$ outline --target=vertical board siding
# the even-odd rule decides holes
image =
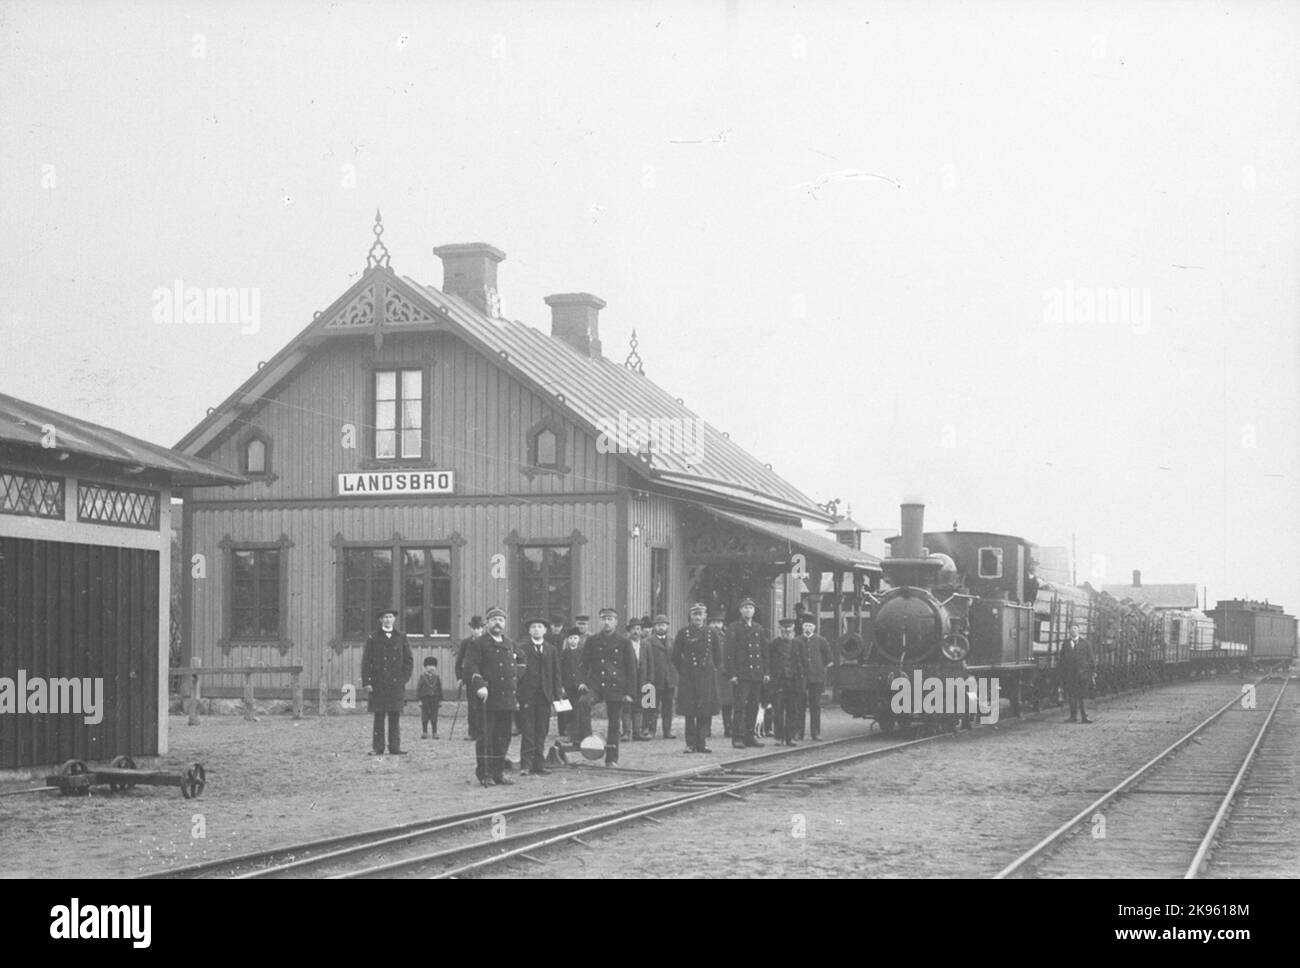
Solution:
[[[193,553],[207,557],[206,579],[190,579],[193,621],[190,649],[203,667],[303,664],[305,687],[314,691],[323,685],[335,696],[347,684],[360,686],[361,643],[347,643],[340,651],[329,644],[337,637],[337,551],[330,543],[338,533],[348,542],[388,543],[396,531],[406,543],[447,541],[456,532],[465,542],[452,556],[459,570],[453,575],[452,636],[418,644],[412,689],[425,655],[437,657],[445,689],[454,695],[453,649],[466,632],[469,617],[496,605],[509,608],[515,577],[514,549],[505,542],[513,531],[523,540],[564,539],[578,530],[586,541],[578,548],[578,606],[591,612],[614,599],[615,504],[612,500],[568,503],[536,502],[501,504],[386,504],[379,506],[311,506],[295,509],[265,508],[206,508],[197,503],[193,510]],[[274,644],[233,643],[227,652],[217,645],[225,633],[226,570],[221,542],[228,534],[233,543],[271,541],[286,533],[293,542],[287,553],[287,638],[293,645],[285,654]],[[241,696],[243,677],[207,675],[202,683],[206,694]],[[290,687],[288,675],[266,673],[253,676],[258,694],[281,695]],[[504,578],[492,577],[493,556],[504,555]]]
[[[144,756],[158,753],[157,654],[159,552],[155,551],[0,537],[0,675],[16,682],[20,668],[31,679],[103,679],[102,722],[91,727],[82,713],[0,715],[0,768],[11,769],[58,763],[71,758],[99,761],[121,754]]]

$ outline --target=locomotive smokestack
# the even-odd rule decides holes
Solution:
[[[900,539],[895,545],[895,556],[905,558],[918,559],[923,557],[923,537],[924,503],[903,503],[901,507],[901,532]]]

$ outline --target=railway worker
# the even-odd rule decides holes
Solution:
[[[685,720],[686,753],[712,753],[706,742],[712,717],[720,708],[717,700],[718,668],[722,665],[724,636],[723,631],[705,626],[706,608],[702,603],[695,603],[689,609],[689,624],[677,632],[672,649],[672,663],[679,675],[677,700]]]
[[[579,689],[582,679],[582,634],[576,625],[567,630],[559,662],[561,682],[565,695],[572,704],[572,710],[567,713],[560,713],[558,717],[557,730],[568,738],[571,744],[576,746],[591,733],[590,705],[578,701]]]
[[[654,616],[652,633],[647,640],[653,654],[653,681],[657,705],[662,723],[662,738],[669,740],[676,738],[672,731],[675,695],[678,687],[680,676],[676,666],[672,660],[672,644],[669,639],[669,618],[662,613]],[[648,732],[653,736],[655,723],[652,718]]]
[[[414,670],[414,656],[405,634],[396,628],[396,609],[386,608],[379,613],[380,627],[370,635],[364,647],[361,666],[362,685],[369,688],[368,707],[373,715],[373,732],[372,755],[383,755],[385,748],[385,721],[387,725],[387,748],[392,755],[404,755],[400,740],[400,719],[405,700],[405,688]]]
[[[563,644],[564,636],[563,632],[565,620],[563,616],[555,614],[551,616],[549,623],[549,628],[545,636],[545,640],[552,645],[553,645],[558,653]]]
[[[486,632],[472,643],[466,654],[464,668],[471,687],[483,706],[483,724],[476,743],[476,776],[484,787],[494,784],[507,785],[513,782],[503,776],[511,735],[511,726],[517,707],[517,669],[514,643],[504,635],[506,616],[502,608],[494,607],[487,612]]]
[[[724,738],[732,738],[732,727],[734,692],[731,682],[722,664],[718,664],[717,673],[717,693],[720,707],[724,733]],[[725,616],[721,609],[715,609],[708,619],[708,626],[716,632],[726,646]]]
[[[575,617],[574,626],[578,629],[580,638],[579,647],[580,649],[584,647],[590,634],[590,616],[581,614]]]
[[[766,659],[767,639],[762,625],[754,620],[755,602],[746,596],[740,603],[740,619],[728,626],[725,659],[726,672],[734,691],[732,742],[735,748],[760,747],[764,745],[755,734],[756,718],[763,685],[770,681]]]
[[[1070,713],[1066,723],[1081,722],[1086,724],[1091,722],[1086,713],[1085,700],[1095,675],[1095,661],[1090,645],[1080,634],[1080,626],[1072,624],[1069,631],[1069,637],[1061,646],[1057,661],[1062,684],[1069,702]]]
[[[464,660],[468,648],[483,632],[485,625],[483,618],[474,614],[469,623],[471,634],[459,643],[454,669],[456,678],[464,687],[467,699],[468,735],[464,738],[468,741],[476,740],[482,728],[483,711],[482,706],[471,688],[464,674]]]
[[[805,657],[807,668],[807,693],[806,698],[809,733],[813,741],[820,741],[821,715],[820,705],[828,669],[834,660],[834,654],[828,641],[816,632],[817,625],[816,618],[808,612],[802,616],[802,634],[800,638],[800,645]],[[805,718],[801,713],[795,737],[800,740],[804,739]]]
[[[520,774],[545,775],[552,772],[545,767],[545,740],[549,730],[552,702],[565,697],[560,680],[558,657],[555,648],[546,638],[548,632],[547,623],[542,618],[534,618],[528,624],[529,640],[516,646],[516,662],[519,672],[516,692],[522,728]]]
[[[631,643],[617,631],[618,613],[614,608],[604,608],[598,613],[602,629],[589,637],[582,653],[583,681],[579,688],[581,698],[589,704],[604,703],[607,717],[607,728],[605,744],[605,762],[607,767],[618,767],[620,727],[624,705],[633,701],[637,676],[636,659]]]
[[[786,617],[779,620],[780,634],[768,645],[768,661],[774,705],[774,735],[778,743],[793,747],[797,724],[803,721],[803,699],[807,686],[807,673],[806,654],[795,638],[795,619]]]

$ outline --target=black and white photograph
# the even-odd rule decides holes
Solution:
[[[28,930],[44,938],[150,945],[147,911],[112,908],[111,883],[144,880],[142,898],[198,897],[160,880],[203,880],[236,908],[253,895],[232,880],[769,879],[1035,882],[957,890],[1031,899],[1091,879],[1097,939],[1201,943],[1230,958],[1264,912],[1245,883],[1300,877],[1300,286],[1300,6],[1285,2],[708,0],[374,0],[0,0],[0,877],[80,883]],[[1217,881],[1213,891],[1173,892],[1186,879]]]

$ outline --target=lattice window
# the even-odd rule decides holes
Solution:
[[[64,482],[62,478],[45,478],[37,475],[0,469],[0,513],[62,519],[64,515]]]
[[[158,529],[159,523],[160,501],[157,492],[82,481],[78,485],[78,520],[82,522],[115,525],[146,529]]]

